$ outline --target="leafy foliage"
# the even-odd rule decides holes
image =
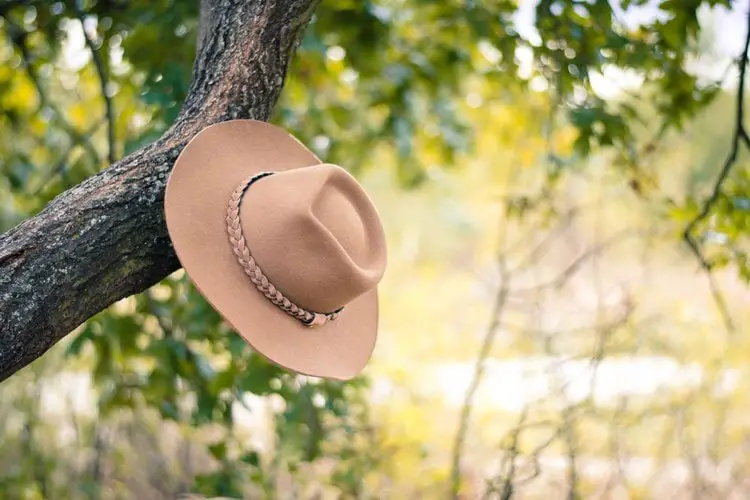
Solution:
[[[543,113],[572,127],[574,137],[564,152],[548,150],[543,140],[532,144],[539,150],[516,162],[546,169],[542,183],[551,186],[564,170],[595,154],[607,153],[630,181],[643,186],[646,152],[673,130],[681,130],[718,96],[721,82],[704,82],[689,70],[688,61],[701,51],[699,13],[707,8],[730,7],[729,0],[662,1],[648,20],[636,26],[623,20],[627,11],[646,7],[646,0],[538,1],[527,26],[518,20],[523,10],[512,0],[443,1],[345,0],[321,3],[302,42],[274,117],[330,161],[343,164],[358,174],[392,167],[402,187],[414,188],[428,182],[435,171],[454,169],[478,144],[477,111],[486,106],[530,101],[521,111],[529,116],[503,116],[538,137],[549,135]],[[118,157],[154,140],[172,123],[189,86],[197,30],[198,2],[159,0],[77,2],[0,2],[0,227],[7,229],[45,205],[53,197],[107,166],[107,128],[112,127]],[[248,480],[267,485],[273,476],[259,449],[241,449],[235,434],[235,408],[254,396],[280,402],[274,434],[283,442],[285,467],[295,468],[330,454],[332,442],[340,461],[331,479],[341,490],[356,497],[362,474],[378,460],[354,443],[355,427],[369,418],[361,394],[368,382],[363,378],[347,384],[314,381],[290,375],[265,361],[232,332],[180,273],[146,293],[124,301],[88,321],[66,346],[69,357],[89,362],[99,393],[99,413],[109,418],[124,410],[155,410],[163,420],[200,429],[220,427],[220,438],[205,447],[219,468],[196,479],[194,490],[209,495],[241,496]],[[716,263],[736,262],[743,278],[750,279],[749,255],[743,245],[750,222],[748,169],[739,169],[721,193],[712,230],[733,242],[715,250]],[[635,97],[612,100],[600,95],[591,80],[613,68],[634,73],[643,83],[646,105]],[[509,212],[522,218],[548,191],[541,188],[510,203]],[[671,212],[680,223],[696,212],[696,193]],[[518,136],[492,138],[509,151]],[[99,72],[92,55],[98,53],[105,63]],[[86,52],[84,33],[90,37],[94,51]],[[114,117],[106,116],[106,99],[113,105]]]

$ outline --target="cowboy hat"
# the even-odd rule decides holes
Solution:
[[[268,123],[252,120],[233,120],[209,126],[196,135],[181,152],[168,179],[165,196],[165,222],[177,256],[196,288],[255,350],[282,367],[306,375],[345,380],[356,376],[367,363],[375,344],[378,322],[378,285],[386,265],[385,237],[376,209],[361,185],[341,167],[324,163],[289,133]]]

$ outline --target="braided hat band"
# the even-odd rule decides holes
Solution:
[[[343,307],[333,312],[327,313],[320,313],[309,311],[293,303],[274,286],[263,273],[247,247],[245,238],[241,227],[239,211],[242,198],[249,187],[260,179],[271,175],[275,172],[261,172],[246,179],[237,186],[230,197],[227,209],[226,221],[230,244],[239,264],[255,286],[268,300],[280,309],[305,325],[311,327],[321,326],[337,318]]]

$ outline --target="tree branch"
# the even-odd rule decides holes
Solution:
[[[487,329],[484,336],[479,352],[475,361],[472,377],[465,393],[460,415],[458,429],[454,438],[452,453],[450,488],[450,499],[460,499],[461,479],[461,461],[466,439],[468,434],[475,396],[483,379],[486,366],[487,359],[490,354],[502,322],[511,288],[511,279],[502,250],[498,250],[497,260],[500,273],[501,284],[495,298]]]
[[[744,100],[747,62],[748,62],[748,51],[750,47],[750,11],[748,11],[747,29],[743,51],[738,59],[739,79],[735,117],[735,129],[729,154],[715,182],[711,193],[704,203],[698,215],[689,223],[684,232],[685,238],[692,242],[692,232],[698,223],[706,218],[717,201],[721,193],[721,188],[736,161],[741,143],[750,146],[750,139],[744,125]]]
[[[319,0],[204,0],[203,4],[214,16],[213,28],[205,33],[193,70],[193,80],[179,116],[163,137],[57,197],[37,215],[0,236],[0,381],[6,378],[38,357],[79,324],[117,300],[144,290],[179,267],[163,221],[163,195],[167,176],[181,150],[196,133],[210,124],[236,118],[267,119],[280,93],[293,52]]]
[[[707,274],[710,290],[716,306],[727,331],[732,333],[735,329],[734,324],[723,296],[713,275],[713,264],[706,259],[699,242],[693,234],[698,224],[707,218],[720,196],[723,185],[736,162],[740,148],[744,144],[745,148],[750,148],[750,137],[744,125],[744,102],[748,54],[750,47],[750,11],[748,11],[744,46],[737,62],[739,73],[739,80],[736,99],[735,126],[730,151],[715,182],[712,190],[696,217],[690,221],[683,231],[683,238],[699,262],[702,268]]]
[[[108,92],[108,77],[105,68],[105,61],[101,58],[100,50],[104,48],[104,56],[107,61],[109,60],[109,55],[103,44],[97,48],[95,39],[86,31],[85,21],[87,14],[79,9],[75,9],[81,25],[81,29],[87,46],[91,54],[95,69],[99,78],[101,94],[104,101],[107,126],[108,148],[108,161],[111,166],[116,160],[115,121],[113,105],[113,101]]]

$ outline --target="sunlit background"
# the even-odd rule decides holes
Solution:
[[[699,212],[729,151],[735,130],[737,63],[746,39],[747,2],[478,2],[384,0],[373,2],[324,2],[303,40],[272,122],[288,127],[322,157],[354,172],[377,203],[388,236],[389,266],[380,290],[381,323],[377,348],[362,378],[342,384],[294,376],[266,363],[223,324],[180,271],[141,295],[124,299],[81,326],[45,356],[0,385],[0,499],[217,497],[240,498],[603,498],[750,498],[750,354],[747,238],[750,225],[750,173],[747,154],[741,152],[714,211],[695,228],[706,267],[685,242],[683,231]],[[56,195],[161,134],[176,115],[189,84],[197,21],[197,2],[158,1],[111,9],[104,2],[79,9],[60,2],[0,7],[0,227],[5,231],[41,208]],[[113,105],[114,144],[108,143],[105,100]],[[103,74],[92,61],[92,49],[105,60]]]

